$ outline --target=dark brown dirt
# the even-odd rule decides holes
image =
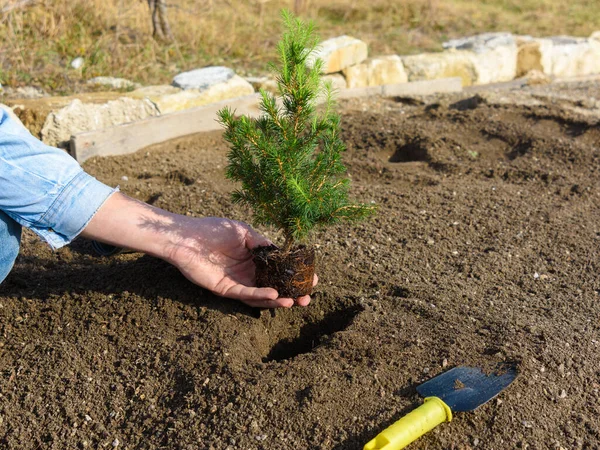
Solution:
[[[14,271],[0,289],[0,447],[12,449],[139,448],[148,449],[359,449],[374,435],[420,403],[415,387],[456,364],[491,367],[502,361],[517,362],[520,374],[515,382],[497,398],[472,413],[463,413],[412,445],[413,449],[548,449],[600,449],[600,133],[597,117],[579,115],[551,102],[536,107],[490,106],[479,101],[380,100],[344,103],[343,125],[354,198],[379,205],[378,216],[368,221],[316,233],[319,282],[310,307],[258,312],[231,300],[217,298],[190,283],[167,263],[135,253],[97,259],[82,239],[54,254],[28,232]],[[92,160],[85,166],[93,175],[137,198],[182,214],[226,216],[247,221],[250,214],[229,202],[230,184],[223,175],[227,149],[219,133],[188,137],[124,157]],[[278,236],[270,230],[261,230],[277,241]]]
[[[312,294],[315,269],[315,248],[300,245],[287,252],[281,250],[274,245],[253,248],[254,261],[256,268],[256,287],[274,287],[281,297],[295,298]]]

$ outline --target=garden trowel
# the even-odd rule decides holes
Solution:
[[[425,398],[423,404],[390,426],[365,445],[363,450],[395,450],[402,449],[415,440],[441,423],[451,421],[453,412],[463,412],[472,411],[495,397],[517,377],[516,367],[504,365],[493,373],[485,374],[480,368],[460,367],[454,368],[424,383],[417,388],[417,392]]]

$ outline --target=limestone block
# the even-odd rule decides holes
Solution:
[[[457,77],[461,78],[463,86],[468,86],[474,84],[477,79],[477,73],[475,65],[472,58],[473,52],[449,50],[444,52],[436,53],[426,53],[401,57],[409,81],[432,80],[436,79]]]
[[[77,99],[86,104],[90,103],[99,104],[118,99],[125,95],[115,92],[94,92],[92,93],[82,93],[71,96],[57,97],[51,97],[24,99],[14,99],[6,100],[5,103],[10,106],[26,128],[36,137],[40,137],[40,133],[49,114],[59,110],[70,104],[73,100]]]
[[[534,39],[534,41],[538,42],[541,55],[541,65],[544,73],[558,77],[570,77],[594,74],[600,73],[600,41],[595,39],[579,38],[564,36],[557,36],[557,37]]]
[[[177,75],[173,78],[172,85],[182,89],[193,89],[204,90],[214,85],[226,82],[236,75],[233,70],[229,68],[221,66],[212,66],[181,73]]]
[[[501,32],[494,33],[485,33],[477,35],[449,41],[443,44],[444,48],[451,50],[462,51],[468,51],[472,60],[476,75],[473,84],[485,84],[509,81],[515,78],[517,73],[517,62],[518,50],[515,37],[511,33]]]
[[[272,94],[277,96],[279,93],[277,81],[273,78],[266,78],[261,84],[259,88],[260,89],[264,90],[271,93]]]
[[[401,58],[396,55],[390,55],[375,58],[371,58],[362,63],[344,69],[343,73],[346,79],[348,89],[349,88],[385,85],[403,83],[409,81]]]
[[[334,93],[347,88],[347,82],[345,77],[341,74],[337,73],[338,74],[332,74],[323,76],[322,79],[325,83],[329,82],[334,92]]]
[[[72,134],[84,131],[97,130],[112,126],[148,118],[160,114],[158,110],[153,103],[145,99],[141,100],[123,97],[103,104],[87,104],[78,99],[73,100],[66,106],[56,111],[51,112],[47,117],[41,131],[41,138],[47,145],[66,147]]]
[[[339,72],[346,68],[363,62],[368,57],[368,49],[366,43],[358,39],[345,35],[323,41],[307,62],[311,68],[316,58],[323,60],[323,74],[329,74]]]
[[[271,79],[269,77],[265,76],[249,76],[244,78],[248,81],[253,87],[257,92],[262,88],[263,84],[267,83]]]
[[[277,82],[274,78],[264,77],[256,78],[247,78],[247,81],[251,82],[257,91],[261,89],[266,91],[270,93],[275,96],[279,96],[279,92]],[[334,91],[339,91],[346,88],[346,81],[343,75],[339,74],[335,74],[325,75],[321,78],[325,82],[330,82]]]
[[[90,79],[85,83],[93,86],[98,86],[107,87],[113,89],[132,89],[139,88],[142,86],[138,83],[135,83],[129,80],[122,78],[109,77],[105,76],[101,76]]]
[[[478,53],[484,53],[500,47],[511,46],[515,43],[515,38],[511,33],[505,32],[491,32],[489,33],[483,33],[476,35],[450,40],[442,44],[443,48],[447,49],[464,50],[469,50]]]
[[[208,104],[231,98],[240,97],[254,93],[254,89],[250,83],[237,75],[235,75],[226,81],[212,85],[202,90],[194,89],[188,89],[186,90],[167,85],[149,86],[133,91],[129,95],[135,98],[147,98],[155,104],[162,115],[163,114],[183,110]]]

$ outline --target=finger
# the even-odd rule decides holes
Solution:
[[[248,231],[245,236],[245,244],[248,249],[252,249],[256,247],[274,245],[270,240],[263,236],[247,224],[242,222],[237,222]]]
[[[311,300],[310,296],[306,295],[307,296],[303,296],[296,299],[296,305],[304,307],[308,306]]]
[[[313,279],[313,286],[316,286],[318,282],[318,277],[315,273]]]
[[[294,305],[294,301],[289,298],[279,298],[275,300],[250,300],[246,301],[242,300],[243,302],[252,307],[265,308],[270,308],[268,309],[277,308],[290,308]]]
[[[219,294],[225,297],[236,299],[246,302],[251,301],[271,301],[277,300],[278,294],[276,290],[272,288],[264,288],[250,287],[239,284],[234,284],[223,292]]]

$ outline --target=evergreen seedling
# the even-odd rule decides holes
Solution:
[[[343,219],[361,219],[373,213],[375,207],[353,203],[348,199],[349,179],[345,177],[346,169],[340,159],[345,147],[340,135],[340,116],[335,112],[331,84],[323,82],[321,74],[322,61],[312,56],[318,44],[312,23],[305,23],[285,10],[282,14],[285,31],[278,45],[279,63],[271,66],[277,77],[280,100],[261,89],[260,109],[263,113],[259,118],[234,117],[234,112],[227,107],[218,112],[219,120],[225,128],[224,136],[231,148],[228,157],[227,178],[241,183],[241,187],[233,193],[233,200],[252,207],[255,224],[274,226],[282,231],[285,239],[281,252],[289,253],[298,242],[303,242],[315,227],[334,224]],[[318,103],[324,104],[317,110]]]

